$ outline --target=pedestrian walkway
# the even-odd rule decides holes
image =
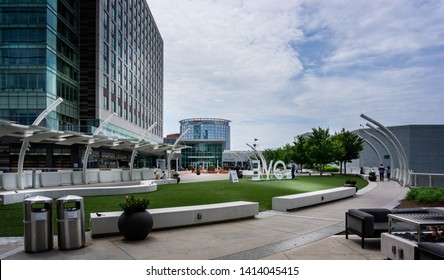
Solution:
[[[191,260],[256,260],[260,259],[287,260],[325,260],[334,259],[338,260],[359,259],[385,259],[380,253],[379,239],[373,239],[366,240],[366,250],[360,248],[360,238],[353,236],[346,240],[343,234],[345,212],[351,208],[364,208],[377,207],[392,208],[396,206],[399,200],[404,198],[408,188],[402,187],[397,182],[389,181],[376,183],[372,182],[365,188],[359,191],[356,196],[338,201],[305,208],[292,212],[268,211],[262,212],[253,219],[200,226],[159,231],[154,231],[143,241],[130,242],[119,236],[96,238],[91,238],[87,232],[87,246],[78,250],[64,251],[58,250],[56,239],[54,249],[48,252],[38,253],[25,253],[23,245],[23,237],[15,238],[0,238],[0,259],[9,260]]]

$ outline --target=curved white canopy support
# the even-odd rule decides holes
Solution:
[[[32,135],[32,133],[25,133],[25,137],[23,140],[22,145],[20,151],[18,163],[18,170],[17,174],[18,184],[19,189],[24,189],[22,177],[23,173],[24,160],[26,152],[27,151],[28,151],[30,146],[29,142],[26,138]],[[63,102],[63,98],[59,98],[50,105],[42,112],[40,114],[33,123],[32,125],[34,126],[38,126],[43,119],[59,105]]]
[[[249,144],[247,142],[246,145],[250,147],[259,157],[262,163],[262,166],[265,167],[267,166],[266,161],[261,151],[258,150]],[[267,180],[269,179],[269,175],[267,172]]]
[[[380,154],[374,145],[366,139],[361,137],[361,139],[369,145],[374,151],[377,155],[380,163],[381,161],[382,163],[382,159]]]
[[[396,148],[403,164],[404,166],[400,169],[403,173],[404,179],[402,183],[403,186],[407,186],[410,185],[409,166],[407,156],[404,149],[401,144],[397,137],[388,129],[384,126],[378,122],[363,114],[361,114],[361,117],[365,119],[374,124],[380,128],[380,130],[376,130],[387,137],[392,143]],[[369,124],[366,125],[370,126]]]
[[[387,146],[378,138],[374,135],[370,133],[363,129],[363,132],[370,136],[374,139],[386,150],[390,157],[390,164],[391,168],[394,168],[393,162],[393,158],[391,153]],[[398,156],[399,166],[401,166],[400,158]],[[380,162],[382,162],[382,160],[380,157]],[[401,178],[396,178],[399,179]]]
[[[92,153],[92,149],[91,144],[93,144],[94,143],[90,143],[86,145],[86,148],[83,160],[83,180],[84,184],[88,184],[87,167],[88,159],[91,153]],[[114,113],[112,113],[95,131],[93,134],[93,136],[94,136],[98,135],[105,125],[111,121],[113,117],[114,117],[118,114]]]
[[[140,141],[142,141],[146,134],[150,133],[154,128],[157,124],[157,122],[156,122],[150,126],[139,138],[136,144],[134,145],[131,157],[130,164],[130,179],[132,182],[134,175],[133,177],[134,161],[137,154],[137,149],[139,146]]]
[[[189,128],[185,130],[185,132],[180,135],[173,145],[169,154],[167,151],[167,170],[168,170],[167,174],[167,178],[170,179],[171,177],[171,158],[174,153],[178,151],[177,146],[180,141],[190,130],[190,128]],[[186,148],[188,147],[184,147],[182,148]]]

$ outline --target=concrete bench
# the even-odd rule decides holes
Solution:
[[[354,196],[356,192],[356,189],[351,187],[340,187],[336,188],[317,191],[298,194],[276,197],[272,197],[272,209],[280,211],[289,211],[308,206],[319,204],[341,199],[348,197]]]
[[[232,202],[192,206],[175,207],[169,208],[148,209],[153,218],[153,230],[165,229],[204,224],[251,218],[259,213],[259,203],[255,202],[236,201]],[[120,234],[118,227],[118,220],[122,211],[114,212],[99,212],[90,214],[90,231],[92,237],[96,237]]]

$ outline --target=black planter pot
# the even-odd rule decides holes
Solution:
[[[376,175],[369,175],[368,179],[370,180],[368,181],[376,181],[377,178]]]
[[[346,184],[343,186],[348,187],[356,188],[355,189],[357,193],[358,190],[358,186],[357,188],[356,184]]]
[[[120,232],[125,238],[125,239],[133,241],[145,239],[151,231],[153,226],[153,219],[151,215],[147,210],[143,212],[132,212],[134,213],[124,212],[122,213],[118,220],[118,227]]]

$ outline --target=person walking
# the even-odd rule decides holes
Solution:
[[[391,171],[390,166],[387,166],[386,173],[387,180],[390,181],[391,179]]]
[[[383,164],[380,164],[379,169],[378,167],[380,177],[380,181],[384,181],[384,177],[385,169]]]
[[[293,160],[291,162],[291,179],[294,180],[297,178],[295,176],[296,166]]]

